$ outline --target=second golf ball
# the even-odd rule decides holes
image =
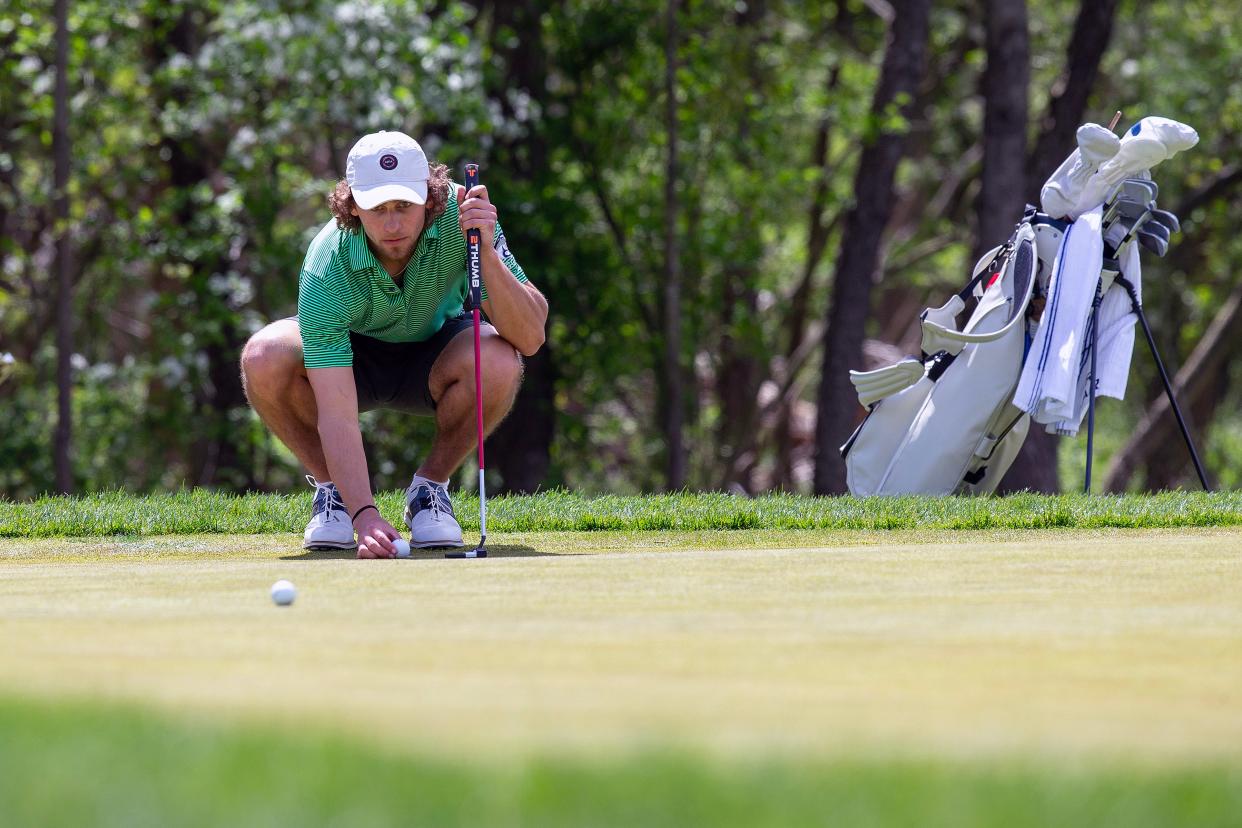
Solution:
[[[404,558],[409,557],[411,552],[409,543],[405,540],[401,538],[396,538],[392,543],[396,551],[397,557]]]
[[[292,604],[296,597],[296,589],[290,581],[282,579],[274,583],[271,588],[271,598],[278,606],[287,606]]]

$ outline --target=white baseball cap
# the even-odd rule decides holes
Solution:
[[[426,202],[430,175],[428,161],[420,145],[408,135],[394,131],[381,131],[363,136],[349,152],[346,170],[346,180],[351,189],[355,203],[361,208],[369,210],[387,201],[400,200],[422,205]]]

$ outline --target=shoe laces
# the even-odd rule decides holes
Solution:
[[[438,520],[445,514],[453,516],[453,509],[446,492],[442,487],[421,483],[415,490],[413,499],[422,510],[431,510],[434,519]]]
[[[306,475],[305,478],[309,484],[317,488],[313,503],[312,512],[313,516],[326,512],[330,513],[337,510],[345,511],[345,507],[342,499],[334,484],[330,483],[319,483],[312,475]]]

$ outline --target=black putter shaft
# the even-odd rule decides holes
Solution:
[[[1102,299],[1102,281],[1098,279],[1091,309],[1091,318],[1089,335],[1090,343],[1090,368],[1088,388],[1088,422],[1084,492],[1090,495],[1092,474],[1096,395],[1099,311]]]

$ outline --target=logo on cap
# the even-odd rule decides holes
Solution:
[[[390,171],[396,168],[398,164],[398,160],[395,155],[389,154],[385,154],[380,158],[379,165],[385,170]]]

